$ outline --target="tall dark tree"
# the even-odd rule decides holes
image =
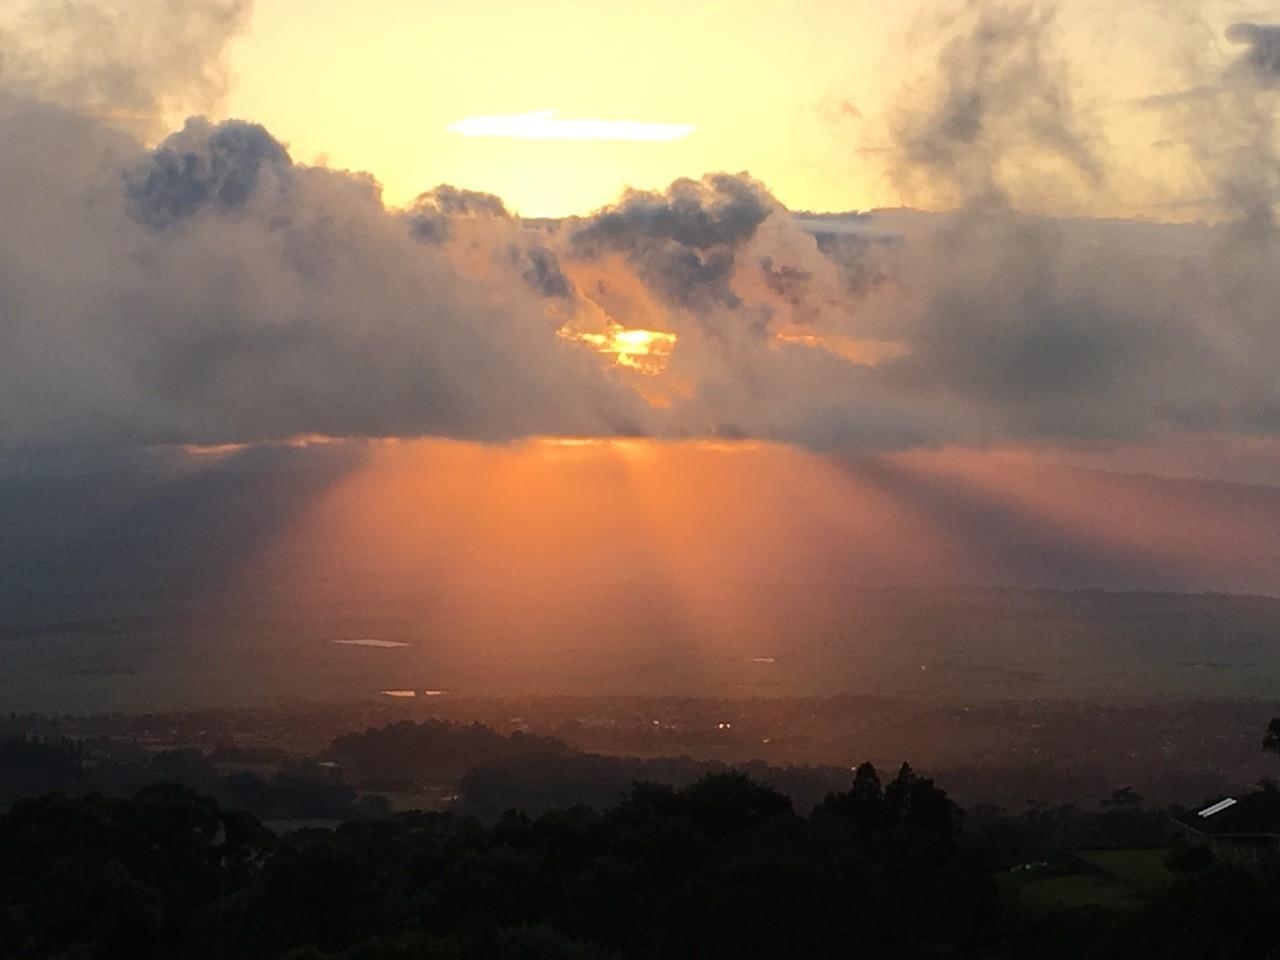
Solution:
[[[1265,751],[1280,754],[1280,717],[1275,717],[1270,722],[1262,742],[1262,746]]]

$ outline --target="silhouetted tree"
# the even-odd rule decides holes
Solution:
[[[1167,958],[1171,960],[1200,960],[1210,957],[1226,960],[1273,960],[1280,952],[1280,899],[1275,888],[1260,871],[1232,863],[1221,863],[1185,874],[1173,883],[1166,894],[1153,900],[1136,919],[1116,955]]]
[[[1264,751],[1280,754],[1280,717],[1276,717],[1270,721],[1262,742],[1262,747]]]
[[[1140,809],[1143,805],[1143,797],[1135,791],[1133,787],[1127,785],[1113,791],[1109,796],[1102,799],[1101,806],[1122,810]]]
[[[1274,960],[1280,937],[1280,878],[1264,866],[1247,870],[1181,851],[1171,884],[1119,909],[1033,907],[1017,900],[1005,860],[1107,834],[1129,811],[1040,810],[1014,817],[985,810],[966,820],[945,791],[904,764],[887,784],[865,763],[844,791],[831,794],[807,817],[797,814],[786,795],[740,772],[717,773],[682,787],[639,782],[599,811],[578,804],[532,815],[513,811],[483,821],[449,813],[412,813],[349,821],[331,830],[308,829],[277,837],[249,812],[225,809],[181,785],[151,785],[131,799],[56,795],[17,802],[0,816],[0,958],[73,960],[232,960],[668,960],[802,960],[1010,957],[1235,957]],[[218,781],[225,792],[269,805],[296,785],[243,777]],[[167,768],[201,768],[195,757],[173,755]]]

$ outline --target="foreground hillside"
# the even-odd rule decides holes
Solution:
[[[786,797],[735,772],[707,777],[681,790],[639,783],[609,809],[554,809],[534,819],[511,813],[487,824],[449,814],[407,814],[276,836],[249,814],[225,810],[181,787],[150,786],[131,800],[53,796],[19,802],[0,818],[0,954],[21,959],[149,960],[162,957],[402,960],[586,960],[590,958],[870,958],[1157,957],[1267,957],[1280,933],[1280,878],[1271,870],[1236,867],[1188,852],[1137,851],[1059,857],[1030,873],[1009,871],[1010,856],[1037,852],[1015,821],[969,824],[943,791],[905,767],[886,785],[869,765],[860,767],[847,790],[831,794],[808,816],[797,815]]]

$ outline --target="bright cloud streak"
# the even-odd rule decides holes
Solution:
[[[543,110],[523,114],[479,116],[467,118],[451,124],[447,129],[451,132],[477,137],[500,137],[533,140],[624,141],[668,142],[682,139],[694,132],[694,125],[587,119],[559,119],[554,110]]]

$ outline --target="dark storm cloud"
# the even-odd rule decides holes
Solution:
[[[798,305],[804,301],[808,293],[808,289],[812,276],[808,271],[789,265],[776,265],[772,256],[763,256],[759,262],[760,270],[769,289],[791,305]]]
[[[442,184],[418,196],[404,214],[411,235],[419,241],[440,245],[456,240],[472,247],[489,245],[494,264],[510,269],[531,288],[545,297],[565,299],[572,295],[571,284],[561,269],[558,256],[542,244],[537,234],[528,230],[510,214],[502,200],[495,195]],[[489,222],[496,229],[468,232],[465,225]]]
[[[900,387],[925,395],[950,396],[972,412],[978,432],[990,429],[992,438],[1025,439],[1043,435],[1064,437],[1125,435],[1155,423],[1143,389],[1175,370],[1192,371],[1196,334],[1194,327],[1174,332],[1181,321],[1178,311],[1160,312],[1163,298],[1154,287],[1158,276],[1173,265],[1153,262],[1127,277],[1117,272],[1117,256],[1129,271],[1140,266],[1122,255],[1123,233],[1094,235],[1038,218],[1009,217],[986,221],[943,224],[932,251],[919,261],[906,257],[899,265],[909,271],[899,282],[917,284],[926,293],[909,331],[912,352],[890,365]],[[1131,300],[1147,297],[1146,310]],[[1099,258],[1094,243],[1108,252]]]
[[[510,215],[501,199],[493,194],[468,190],[444,184],[419,195],[405,213],[412,233],[417,239],[429,242],[443,242],[451,236],[451,222],[460,218],[474,218],[507,220]]]
[[[520,275],[524,281],[547,297],[560,298],[570,298],[573,292],[571,284],[561,267],[558,258],[554,252],[542,246],[533,246],[523,251],[513,244],[508,247],[514,264],[518,266],[525,265]]]
[[[192,119],[182,132],[170,136],[136,169],[125,175],[125,190],[131,213],[142,223],[159,228],[172,226],[206,207],[225,213],[242,206],[254,191],[264,170],[278,176],[284,175],[292,165],[287,150],[260,125],[238,122],[229,122],[213,127],[203,120]]]
[[[1233,43],[1245,45],[1247,49],[1236,63],[1237,69],[1247,69],[1256,77],[1268,83],[1280,82],[1280,25],[1245,23],[1235,23],[1226,30],[1226,38]]]
[[[781,207],[762,186],[746,175],[710,174],[698,181],[684,179],[676,181],[665,193],[629,191],[617,205],[608,207],[579,224],[571,235],[571,248],[577,256],[595,258],[606,252],[623,254],[643,279],[677,306],[693,309],[737,306],[739,302],[730,285],[737,250],[749,240],[768,216]]]
[[[894,243],[892,239],[841,233],[818,233],[815,237],[819,250],[839,267],[847,294],[854,298],[860,298],[886,279],[881,267],[877,266],[874,247]]]
[[[595,244],[614,249],[628,250],[637,244],[652,240],[670,240],[682,246],[697,249],[737,245],[749,237],[775,207],[776,203],[763,187],[746,175],[708,174],[700,181],[679,179],[664,193],[630,191],[619,204],[599,212],[575,232],[574,241],[584,246]]]

